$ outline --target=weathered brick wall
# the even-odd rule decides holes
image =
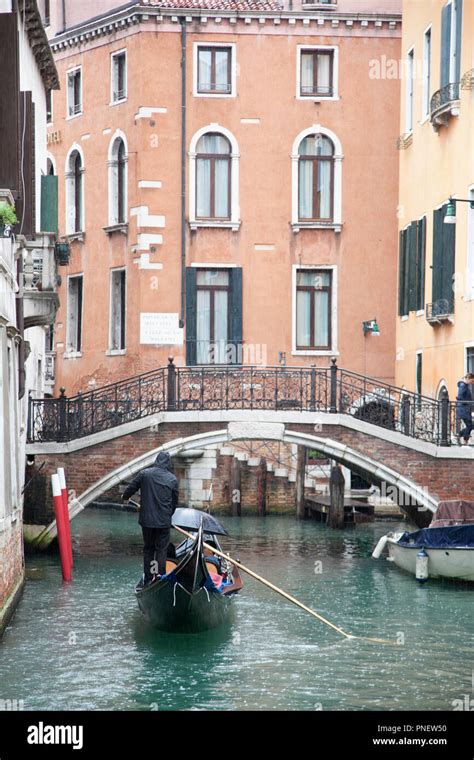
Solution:
[[[20,519],[11,526],[8,526],[4,531],[0,532],[0,613],[3,606],[5,604],[21,577],[23,569],[23,546],[22,525]]]

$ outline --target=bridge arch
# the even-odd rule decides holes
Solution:
[[[283,423],[271,422],[229,422],[226,427],[215,431],[201,433],[187,437],[175,438],[142,454],[134,459],[120,466],[99,479],[78,496],[70,501],[70,518],[74,518],[90,504],[112,488],[127,479],[133,478],[139,471],[151,465],[159,452],[166,451],[172,456],[212,445],[230,443],[240,440],[271,440],[289,444],[294,444],[317,450],[334,460],[361,474],[365,478],[378,485],[384,483],[403,495],[403,502],[412,505],[416,504],[422,509],[434,513],[437,507],[437,501],[427,490],[386,464],[369,457],[364,453],[332,438],[288,429]],[[38,538],[38,542],[56,537],[56,522],[51,522]]]

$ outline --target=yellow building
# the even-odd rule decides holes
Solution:
[[[398,147],[400,151],[400,189],[398,214],[400,237],[396,383],[429,396],[438,396],[445,386],[451,398],[455,397],[457,380],[467,371],[474,371],[474,205],[463,201],[474,198],[474,0],[404,0],[402,57],[397,73],[402,79],[401,127]],[[384,62],[386,76],[391,74],[390,62]],[[449,206],[450,198],[458,199],[454,206]]]

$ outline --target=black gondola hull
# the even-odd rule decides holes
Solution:
[[[214,590],[200,589],[191,594],[173,580],[164,580],[151,585],[137,595],[138,604],[140,609],[147,621],[160,630],[175,633],[196,633],[215,628],[229,622],[232,615],[232,599]]]

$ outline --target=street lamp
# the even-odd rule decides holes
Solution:
[[[374,337],[380,337],[380,332],[378,324],[376,318],[374,320],[366,321],[362,322],[364,336],[370,334]]]
[[[449,200],[444,221],[445,224],[457,224],[456,209],[456,203],[461,202],[470,204],[470,208],[474,210],[474,198],[468,199],[461,199],[450,197]]]

